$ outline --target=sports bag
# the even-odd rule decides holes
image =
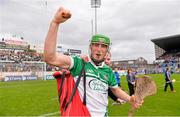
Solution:
[[[84,67],[84,63],[83,62],[83,67],[81,72],[76,81],[77,82],[75,82],[73,77],[69,71],[64,69],[60,71],[54,73],[53,75],[56,79],[57,83],[58,97],[59,95],[60,108],[61,116],[90,116],[90,112],[88,110],[86,106],[86,80]],[[80,97],[79,92],[77,88],[81,79],[82,75],[83,77],[84,90],[83,103]]]

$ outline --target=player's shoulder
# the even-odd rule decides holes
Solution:
[[[112,68],[109,66],[105,64],[103,67],[104,70],[109,72],[113,72]]]
[[[71,56],[72,59],[76,62],[81,62],[82,64],[83,60],[80,56]]]

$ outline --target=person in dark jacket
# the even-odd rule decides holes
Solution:
[[[133,95],[135,91],[134,89],[135,87],[135,75],[132,71],[132,69],[128,69],[126,78],[128,83],[129,93],[131,95]]]
[[[164,90],[166,93],[167,89],[168,85],[169,85],[172,92],[175,92],[171,78],[171,73],[169,69],[170,68],[166,68],[165,75],[165,85]]]
[[[112,104],[122,104],[126,102],[127,101],[121,100],[123,99],[118,98],[114,95],[110,89],[108,89],[108,95],[111,99],[115,101],[116,102]],[[106,63],[109,67],[110,66],[111,54],[112,53],[108,52],[105,57],[105,65]],[[120,86],[120,82],[121,81],[117,82],[118,86]],[[118,72],[118,76],[119,78],[119,74]],[[116,80],[117,80],[117,79],[116,78]]]

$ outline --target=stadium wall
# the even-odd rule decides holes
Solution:
[[[44,76],[46,71],[46,63],[42,62],[23,62],[17,63],[10,61],[1,61],[0,64],[0,81],[5,81],[22,80],[34,80],[43,79]]]

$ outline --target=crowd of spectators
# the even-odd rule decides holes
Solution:
[[[19,63],[21,64],[17,63],[5,62],[7,63],[1,63],[0,66],[0,72],[37,72],[41,71],[42,72],[44,68],[43,64],[39,63]]]
[[[21,72],[38,71],[43,71],[41,70],[52,71],[58,70],[60,69],[56,67],[48,64],[46,64],[46,70],[44,67],[42,63],[40,63],[44,61],[43,54],[41,53],[33,52],[29,52],[18,50],[12,50],[3,49],[5,50],[0,50],[0,71],[5,72]]]
[[[172,72],[176,72],[180,67],[179,66],[179,59],[178,58],[180,57],[176,55],[179,55],[179,51],[178,53],[166,53],[162,55],[160,59],[164,60],[160,62],[159,61],[159,66],[162,70],[162,72],[165,72],[166,70],[166,68],[170,68],[171,73]]]
[[[34,65],[34,63],[38,62],[42,62],[44,61],[43,54],[41,53],[33,52],[29,52],[18,50],[14,50],[10,49],[8,50],[0,50],[0,63],[1,61],[0,67],[0,71],[27,71],[38,70],[42,70],[42,65]],[[163,72],[166,67],[170,67],[173,72],[176,71],[177,68],[180,68],[180,65],[176,63],[178,63],[177,57],[178,59],[179,57],[179,53],[176,53],[176,57],[175,54],[171,54],[167,53],[162,56],[162,57],[164,60],[163,62],[159,62],[155,64],[157,65],[154,72],[156,73],[160,73]],[[47,64],[46,65],[46,71],[56,71],[60,69],[60,68]],[[30,64],[31,62],[33,64]],[[30,63],[28,63],[29,61]],[[152,68],[151,69],[152,71]]]
[[[43,61],[43,54],[38,53],[34,52],[16,51],[18,50],[14,51],[16,50],[0,50],[0,60],[3,61],[12,61],[17,63],[25,61],[36,61],[38,62]]]

